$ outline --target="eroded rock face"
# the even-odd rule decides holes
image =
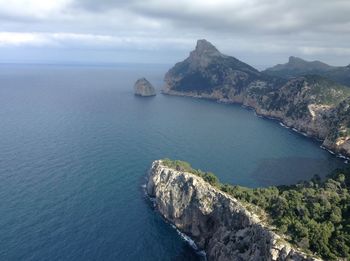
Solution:
[[[134,91],[135,95],[146,97],[149,96],[155,96],[156,94],[155,88],[152,86],[148,80],[144,78],[141,78],[137,80],[134,86]]]
[[[169,94],[211,99],[227,103],[239,103],[254,108],[257,113],[264,116],[275,118],[281,121],[287,126],[324,141],[324,146],[336,152],[350,157],[350,114],[348,108],[350,101],[350,88],[341,85],[317,75],[309,75],[285,80],[262,73],[235,58],[221,54],[213,45],[204,40],[199,40],[196,47],[185,60],[177,64],[166,73],[163,92]]]
[[[257,216],[250,212],[237,200],[213,187],[201,178],[191,173],[177,171],[163,165],[161,161],[155,161],[152,165],[149,178],[147,185],[147,192],[150,196],[155,198],[156,207],[166,220],[172,223],[180,230],[191,237],[201,249],[205,250],[209,261],[213,260],[217,261],[240,260],[262,261],[271,260],[281,261],[286,260],[311,260],[315,261],[320,259],[308,257],[303,253],[284,241],[283,238],[271,231]]]

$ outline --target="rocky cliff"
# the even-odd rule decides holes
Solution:
[[[134,91],[135,95],[146,97],[149,96],[155,96],[156,94],[155,88],[152,86],[148,80],[144,78],[141,78],[137,80],[134,86]]]
[[[208,260],[222,261],[227,260],[277,260],[281,261],[286,260],[320,260],[312,257],[308,257],[298,249],[294,248],[289,244],[280,236],[275,233],[254,214],[247,210],[247,208],[236,199],[220,191],[206,182],[200,177],[188,172],[178,171],[168,167],[160,161],[155,161],[152,165],[149,178],[147,185],[147,191],[149,195],[155,199],[156,206],[160,213],[170,222],[176,226],[179,230],[188,235],[195,241],[198,247],[205,250]]]
[[[199,40],[195,49],[186,60],[177,64],[169,70],[165,77],[164,93],[174,95],[192,96],[192,97],[212,99],[222,102],[231,103],[239,103],[254,108],[258,114],[280,120],[287,126],[309,135],[325,141],[323,145],[328,148],[345,155],[350,156],[350,114],[340,116],[339,112],[349,105],[350,88],[318,75],[307,75],[290,79],[289,80],[267,75],[256,70],[252,67],[232,57],[221,54],[213,45],[204,40]]]

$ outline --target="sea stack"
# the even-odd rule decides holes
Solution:
[[[134,86],[134,91],[135,95],[144,97],[155,96],[156,94],[156,93],[155,89],[148,80],[144,78],[141,78],[137,80]]]

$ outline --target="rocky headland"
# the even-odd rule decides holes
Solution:
[[[148,80],[144,78],[141,78],[137,80],[134,86],[134,94],[138,96],[146,97],[151,96],[155,96],[156,94],[155,88],[154,88]]]
[[[222,54],[215,46],[205,40],[199,40],[196,47],[184,61],[178,63],[168,71],[165,77],[165,82],[163,93],[173,95],[187,96],[210,99],[227,103],[238,103],[253,108],[257,114],[278,120],[288,127],[323,141],[324,147],[340,155],[350,157],[350,88],[320,75],[306,74],[302,76],[285,78],[272,75],[265,72],[260,72],[251,66],[233,57]],[[320,62],[311,63],[316,69],[325,71],[332,70],[329,66]],[[305,63],[294,57],[289,60],[293,64],[302,64],[305,68]]]
[[[197,175],[168,166],[160,160],[153,162],[150,172],[148,182],[146,187],[148,195],[153,198],[157,209],[164,218],[176,226],[179,230],[192,238],[200,249],[204,249],[208,260],[222,261],[229,260],[249,260],[253,261],[264,260],[294,260],[298,261],[307,260],[321,260],[314,257],[309,256],[287,242],[284,237],[275,233],[271,227],[257,215],[252,212],[241,202],[235,198],[221,191]]]

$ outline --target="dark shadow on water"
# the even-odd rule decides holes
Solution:
[[[171,259],[173,261],[185,261],[183,260],[190,261],[202,261],[206,259],[202,258],[197,254],[195,252],[189,245],[184,243],[185,244],[181,252],[176,256]]]
[[[299,181],[305,181],[310,180],[313,176],[317,174],[323,178],[334,170],[338,168],[342,168],[346,166],[342,160],[326,159],[318,159],[298,157],[289,157],[285,158],[265,159],[260,161],[255,171],[251,173],[251,178],[254,179],[259,186],[265,187],[275,185],[290,185],[294,184]],[[286,173],[293,173],[293,175],[286,175]],[[295,172],[292,170],[295,169]]]

